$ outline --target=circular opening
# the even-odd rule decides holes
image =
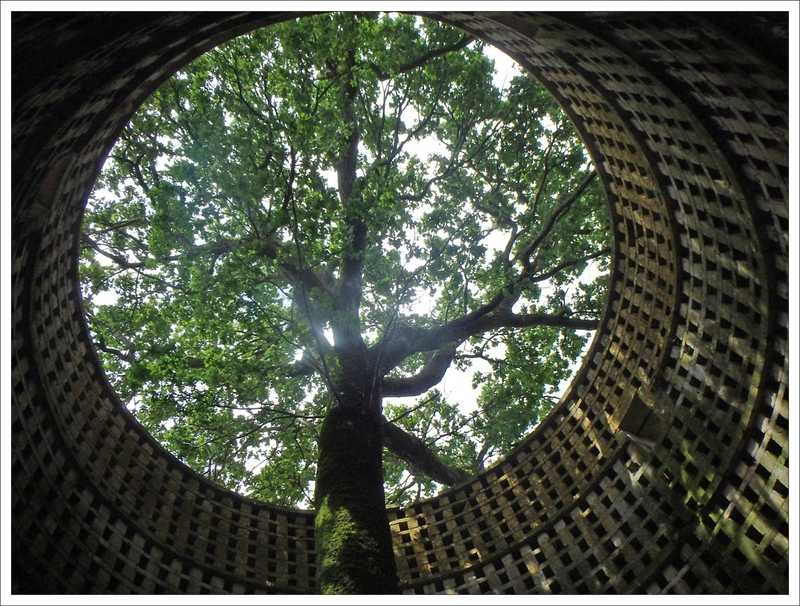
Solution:
[[[372,381],[383,404],[387,501],[402,505],[460,481],[506,452],[547,414],[574,369],[602,312],[610,248],[606,201],[579,138],[553,98],[530,76],[494,71],[499,55],[462,31],[414,16],[387,14],[376,17],[349,13],[308,17],[242,35],[197,59],[160,87],[132,119],[112,151],[89,201],[83,231],[82,281],[88,321],[106,372],[127,407],[164,446],[209,479],[248,495],[282,505],[309,505],[313,496],[319,423],[330,407],[356,398],[347,386]]]

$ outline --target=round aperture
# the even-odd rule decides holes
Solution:
[[[598,324],[605,295],[610,247],[606,202],[594,168],[569,120],[541,85],[483,42],[457,29],[410,15],[348,13],[305,17],[240,36],[190,63],[162,85],[136,113],[112,149],[87,206],[83,232],[82,284],[88,323],[107,375],[125,404],[156,439],[201,475],[244,494],[289,507],[313,503],[322,420],[336,406],[378,411],[384,447],[383,470],[387,502],[403,505],[461,481],[490,464],[533,429],[557,401]]]

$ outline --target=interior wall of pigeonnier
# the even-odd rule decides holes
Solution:
[[[471,479],[407,508],[388,510],[403,593],[596,593],[787,593],[789,589],[788,214],[788,13],[535,13],[481,13],[425,13],[468,31],[509,54],[539,79],[564,107],[590,151],[608,197],[613,235],[612,273],[603,321],[572,384],[551,414],[506,457]],[[243,497],[199,477],[156,442],[126,410],[105,377],[85,323],[78,270],[82,210],[109,148],[139,105],[160,83],[199,54],[241,33],[295,16],[288,13],[14,13],[12,17],[12,82],[11,435],[12,592],[19,593],[314,593],[315,586],[314,511],[283,508]]]

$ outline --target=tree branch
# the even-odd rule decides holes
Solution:
[[[584,192],[596,175],[596,171],[592,170],[579,185],[556,209],[550,216],[540,232],[528,246],[516,256],[516,260],[522,260],[527,267],[529,258],[551,231],[557,222],[569,209],[572,205]]]
[[[599,325],[599,320],[595,319],[570,318],[566,312],[558,315],[548,314],[516,314],[502,312],[489,317],[473,328],[474,332],[470,336],[492,329],[503,328],[527,328],[537,326],[545,326],[565,328],[576,330],[596,330]]]
[[[140,154],[135,162],[127,157],[115,154],[111,154],[110,157],[118,162],[128,164],[133,170],[136,181],[146,195],[151,190],[147,183],[141,170],[141,167],[138,161],[144,156]]]
[[[332,327],[337,345],[347,349],[363,346],[358,317],[363,288],[364,251],[367,245],[367,227],[361,214],[365,211],[362,204],[358,204],[353,192],[356,181],[359,135],[358,123],[354,105],[358,90],[350,80],[345,80],[342,91],[342,113],[344,123],[350,127],[351,131],[345,143],[345,148],[336,169],[340,199],[345,215],[345,221],[350,231],[351,243],[343,253],[339,280],[335,300],[335,309],[344,313],[332,319]],[[355,64],[355,53],[351,48],[345,59],[345,70],[352,70]]]
[[[422,66],[427,62],[432,59],[464,48],[477,39],[473,36],[469,35],[465,35],[458,42],[435,49],[430,50],[419,57],[409,62],[398,68],[395,72],[395,76],[405,73]],[[393,77],[382,71],[380,67],[373,61],[367,64],[373,71],[380,81],[384,81]]]
[[[449,347],[434,354],[417,374],[410,377],[384,377],[382,387],[382,397],[407,397],[420,395],[430,389],[441,381],[455,356],[456,347]]]
[[[547,272],[533,276],[529,279],[533,282],[539,282],[549,278],[568,268],[576,265],[611,253],[611,248],[605,248],[598,251],[576,259],[570,259],[559,264]]]
[[[137,227],[147,227],[150,223],[148,217],[139,217],[133,219],[125,220],[114,223],[109,223],[96,219],[93,220],[92,225],[102,226],[104,229],[85,229],[83,233],[95,235],[101,235],[106,233],[124,229],[124,228],[132,226]],[[128,234],[127,232],[123,231],[125,235],[141,244],[140,242]]]
[[[105,343],[95,341],[95,347],[101,351],[113,355],[121,360],[125,362],[132,363],[135,361],[135,356],[131,353],[127,354],[118,349],[105,345]]]
[[[406,432],[398,426],[388,422],[384,417],[383,431],[384,445],[394,454],[404,461],[413,475],[424,475],[439,483],[450,486],[469,479],[470,474],[464,470],[445,464],[421,439]]]
[[[470,337],[501,328],[528,328],[536,326],[548,326],[566,328],[574,330],[596,330],[600,320],[593,319],[571,318],[566,313],[558,314],[514,314],[505,307],[491,307],[490,303],[482,308],[462,317],[437,327],[428,329],[419,328],[406,324],[397,325],[403,330],[396,331],[385,347],[380,370],[387,372],[393,368],[409,355],[413,353],[437,350],[455,344],[459,344]]]
[[[82,236],[82,241],[99,254],[113,261],[123,269],[137,269],[144,268],[145,264],[144,262],[130,262],[125,257],[103,250],[97,242],[84,233]]]

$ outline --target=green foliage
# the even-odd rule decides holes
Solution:
[[[478,445],[472,428],[477,420],[476,413],[467,414],[458,405],[447,401],[438,390],[432,389],[420,403],[412,407],[388,400],[384,405],[384,415],[408,432],[412,433],[424,441],[444,463],[462,469],[472,471],[478,458]],[[429,477],[410,473],[406,462],[390,451],[386,451],[384,459],[384,476],[386,484],[390,489],[387,493],[387,503],[406,504],[421,497],[435,494],[441,486]]]
[[[112,151],[87,207],[81,270],[90,326],[111,382],[148,430],[194,469],[231,488],[286,506],[309,502],[315,474],[317,430],[344,355],[357,345],[377,360],[395,344],[400,326],[430,331],[483,309],[501,294],[510,314],[599,319],[608,265],[607,209],[596,179],[570,203],[565,203],[592,172],[575,131],[555,102],[533,78],[520,74],[503,90],[493,84],[493,65],[481,43],[448,26],[407,15],[339,13],[307,17],[243,35],[195,60],[168,81],[139,109]],[[477,370],[473,382],[480,393],[474,410],[464,410],[436,391],[386,402],[383,415],[419,438],[448,465],[474,471],[510,447],[546,414],[591,333],[562,326],[505,327],[499,324],[436,345],[459,347],[453,365]],[[386,453],[385,470],[389,499],[401,504],[439,490],[435,480],[411,474],[401,454]],[[432,351],[421,346],[400,354],[385,376],[408,379],[426,367]],[[500,317],[493,307],[486,317]]]

